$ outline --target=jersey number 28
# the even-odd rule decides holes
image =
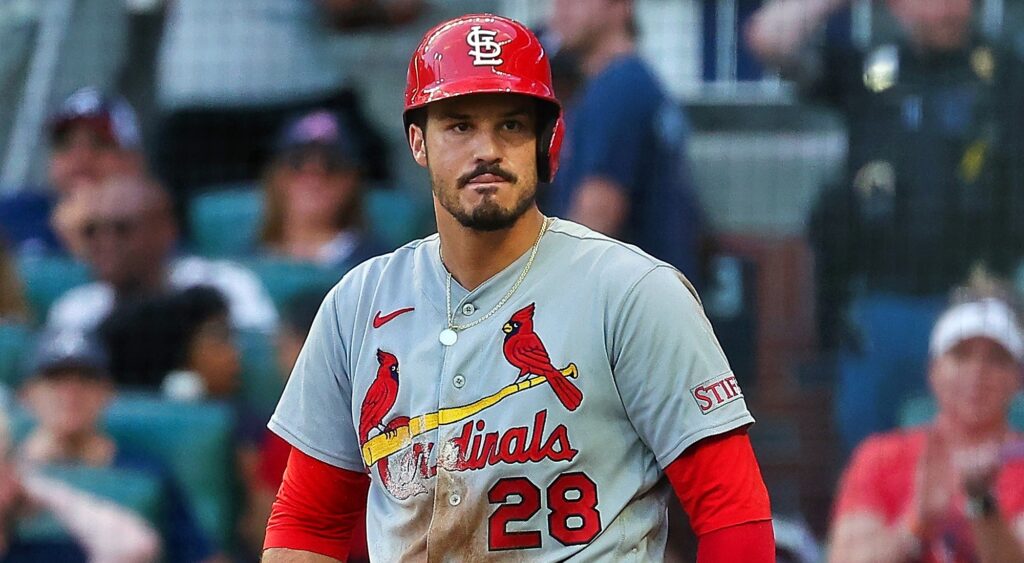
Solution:
[[[560,475],[547,487],[548,525],[550,535],[565,546],[586,544],[593,540],[601,530],[600,512],[597,508],[597,485],[584,472],[573,472]],[[541,508],[541,490],[527,477],[509,477],[497,481],[488,492],[488,499],[491,504],[501,504],[489,517],[489,533],[488,546],[491,551],[537,548],[541,547],[541,532],[536,530],[520,531],[508,531],[508,522],[520,522],[530,520]],[[518,502],[510,497],[519,497]]]

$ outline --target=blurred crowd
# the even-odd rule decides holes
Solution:
[[[0,561],[256,561],[289,446],[264,428],[325,293],[352,266],[430,231],[428,198],[408,195],[427,186],[398,186],[387,132],[402,123],[374,121],[351,83],[356,73],[331,63],[323,44],[331,34],[371,34],[425,28],[438,19],[426,0],[175,0],[146,3],[162,24],[152,59],[154,90],[134,99],[84,76],[61,103],[47,109],[40,132],[46,182],[0,190]],[[744,45],[768,69],[795,85],[802,102],[827,106],[844,122],[849,148],[843,172],[820,189],[801,239],[812,255],[816,342],[813,364],[832,401],[836,475],[819,475],[835,492],[830,514],[780,511],[775,525],[781,561],[1021,561],[1024,555],[1024,405],[1018,397],[1024,375],[1024,346],[1016,281],[1024,246],[1024,35],[990,36],[977,25],[980,0],[891,0],[875,3],[895,27],[891,38],[859,46],[825,32],[836,18],[850,16],[851,0],[764,0],[742,28]],[[694,130],[684,105],[672,97],[636,48],[640,32],[631,0],[551,0],[550,19],[536,23],[549,52],[568,130],[559,174],[541,193],[541,210],[629,242],[678,267],[708,296],[722,290],[708,264],[724,249],[702,206],[688,155]],[[738,374],[754,405],[769,395],[750,374]],[[734,364],[746,365],[754,353],[721,338]],[[359,70],[405,76],[403,67]],[[686,561],[685,539],[671,556]]]

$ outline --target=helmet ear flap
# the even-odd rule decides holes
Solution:
[[[560,108],[554,118],[548,120],[538,138],[538,180],[547,183],[552,182],[558,170],[560,154],[565,132],[565,123]]]

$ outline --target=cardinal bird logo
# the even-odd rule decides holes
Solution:
[[[368,439],[370,431],[376,429],[385,434],[389,429],[382,423],[384,418],[394,405],[397,398],[399,383],[399,366],[397,357],[390,353],[378,349],[376,354],[379,365],[374,381],[369,386],[361,406],[359,426],[359,436],[361,441],[365,443]]]
[[[517,381],[530,374],[544,377],[559,400],[570,412],[576,410],[582,402],[583,394],[564,374],[553,366],[543,343],[534,330],[533,321],[535,303],[531,303],[513,314],[501,329],[505,334],[503,346],[504,355],[507,361],[519,370]]]

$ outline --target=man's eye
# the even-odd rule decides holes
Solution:
[[[524,128],[521,122],[512,120],[514,121],[508,121],[504,123],[504,130],[511,131],[515,132],[520,131]]]
[[[468,123],[456,123],[450,128],[453,130],[459,132],[464,132],[469,131],[470,127]]]

